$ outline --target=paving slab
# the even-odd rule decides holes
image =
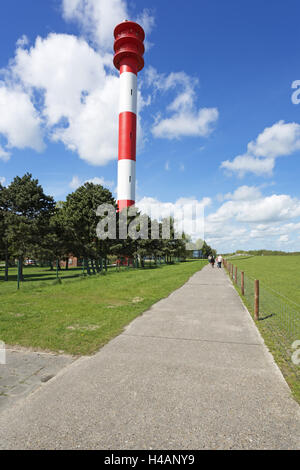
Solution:
[[[46,382],[52,378],[65,367],[73,362],[77,358],[67,355],[57,354],[31,351],[21,348],[15,349],[11,347],[6,347],[6,364],[0,364],[0,412],[5,408],[11,408],[14,403],[24,398],[40,387]]]
[[[83,357],[63,369],[51,380],[22,400],[0,413],[0,448],[5,449],[198,449],[300,449],[300,407],[292,398],[290,390],[263,341],[255,325],[225,273],[207,266],[166,299],[160,301],[133,322],[119,335],[92,357]]]

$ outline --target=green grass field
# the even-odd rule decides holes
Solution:
[[[260,256],[229,259],[228,261],[238,268],[238,290],[240,294],[240,272],[245,271],[245,295],[243,300],[251,313],[253,313],[254,295],[254,279],[258,279],[260,283],[260,319],[257,325],[265,341],[296,397],[300,403],[300,366],[292,362],[292,355],[294,351],[291,344],[300,339],[300,256]]]
[[[87,355],[96,351],[112,338],[121,332],[126,325],[160,299],[165,297],[185,283],[191,275],[200,270],[207,262],[200,260],[177,264],[141,269],[124,269],[119,272],[111,268],[106,275],[96,275],[88,277],[77,277],[81,270],[60,271],[60,277],[64,277],[61,284],[54,284],[56,274],[48,269],[29,267],[24,269],[25,279],[19,291],[16,288],[16,273],[11,269],[9,282],[0,281],[0,339],[8,344],[80,355]]]
[[[262,284],[263,285],[276,291],[278,295],[286,297],[287,299],[300,305],[300,256],[256,256],[242,259],[235,258],[231,262],[241,270],[245,272],[251,278],[259,279]]]

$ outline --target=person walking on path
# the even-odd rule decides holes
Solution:
[[[208,258],[212,268],[214,268],[215,263],[215,259],[213,255],[210,255]]]
[[[223,267],[222,266],[222,261],[223,259],[221,255],[220,254],[217,258],[218,269],[219,268]]]

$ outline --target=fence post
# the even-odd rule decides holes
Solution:
[[[233,281],[233,264],[231,264],[231,278]]]
[[[18,259],[17,276],[17,288],[19,291],[20,287],[20,259]]]
[[[255,291],[254,308],[254,317],[257,322],[259,319],[259,280],[255,280]]]
[[[245,295],[244,284],[244,272],[241,272],[241,293],[243,297]]]
[[[235,267],[235,284],[237,285],[238,282],[237,277],[237,267]]]

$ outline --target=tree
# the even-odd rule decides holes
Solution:
[[[49,221],[55,210],[55,203],[53,198],[45,194],[37,179],[33,179],[31,174],[27,173],[22,177],[17,176],[8,187],[4,189],[2,200],[2,204],[4,208],[5,228],[5,238],[12,254],[20,259],[20,274],[22,278],[22,269],[23,261],[25,256],[31,256],[35,251],[37,246],[41,244],[49,229]]]
[[[208,256],[216,256],[216,252],[204,241],[203,243],[202,250],[203,256],[204,258],[208,258]]]
[[[9,253],[8,248],[8,243],[6,235],[6,225],[7,221],[6,216],[5,191],[5,188],[0,184],[0,259],[5,259],[5,273],[4,277],[5,281],[8,281]]]
[[[57,260],[58,265],[60,259],[68,257],[72,250],[72,242],[68,236],[68,232],[65,225],[62,211],[63,203],[60,202],[56,204],[55,210],[50,218],[47,232],[41,241],[34,249],[34,256],[41,261],[50,263],[51,271],[53,268],[53,261]]]
[[[64,225],[68,245],[71,251],[75,256],[84,258],[85,264],[89,271],[88,259],[95,260],[102,258],[106,258],[111,244],[111,240],[100,240],[97,238],[96,229],[100,218],[95,214],[99,205],[106,204],[112,204],[116,209],[116,202],[111,193],[108,189],[104,188],[100,185],[96,185],[92,183],[86,183],[74,192],[68,195],[66,201],[61,207],[59,216],[62,224]]]

